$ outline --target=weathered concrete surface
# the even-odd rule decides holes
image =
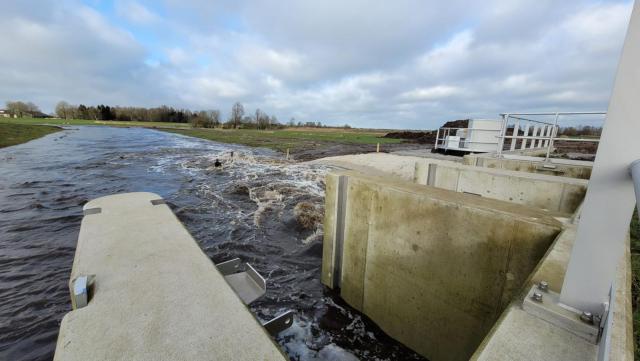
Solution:
[[[385,178],[365,176],[350,172],[338,172],[327,175],[327,199],[332,199],[331,190],[335,189],[340,175],[348,176],[344,229],[325,233],[323,263],[323,281],[326,285],[331,266],[324,261],[336,253],[335,233],[343,231],[344,237],[341,272],[341,295],[348,303],[374,320],[385,332],[434,361],[443,360],[465,360],[469,358],[503,310],[520,290],[526,279],[561,229],[560,223],[543,212],[529,207]],[[336,212],[326,211],[325,228],[337,223]],[[327,210],[336,207],[328,202]]]
[[[503,361],[511,360],[534,361],[540,360],[559,361],[568,361],[597,360],[598,347],[571,333],[525,312],[521,306],[525,292],[520,295],[505,311],[491,331],[473,355],[472,360]],[[626,251],[618,266],[616,282],[617,286],[613,309],[614,309],[610,352],[608,360],[633,360],[634,343],[632,326],[631,277],[630,255],[627,238]],[[527,282],[526,290],[540,281],[547,281],[551,290],[560,293],[576,233],[574,225],[567,224],[565,230],[560,234]]]
[[[544,158],[537,157],[510,155],[506,155],[502,158],[498,158],[494,155],[490,154],[470,154],[464,156],[463,164],[472,166],[501,169],[524,172],[545,174],[557,176],[585,179],[590,179],[593,162],[569,160],[567,159],[557,159],[551,158],[550,161],[556,168],[550,169],[542,166],[544,162]]]
[[[270,337],[227,284],[223,277],[165,204],[152,205],[150,201],[161,197],[151,193],[130,193],[99,198],[86,204],[84,210],[100,208],[100,213],[86,215],[82,222],[71,276],[71,280],[80,275],[95,275],[95,288],[88,306],[69,312],[62,320],[54,359],[64,361],[83,360],[284,360],[285,358]]]
[[[498,169],[470,166],[442,159],[407,156],[379,153],[364,154],[326,158],[314,162],[327,164],[337,168],[354,170],[367,174],[381,176],[392,176],[397,178],[422,184],[427,184],[440,188],[526,205],[561,213],[573,213],[580,204],[585,194],[588,181],[580,179]],[[431,173],[431,183],[428,182]]]
[[[459,192],[474,194],[481,196],[535,207],[552,211],[573,214],[581,203],[586,192],[588,180],[547,175],[460,165],[446,165],[431,163],[423,167],[416,167],[416,182]]]
[[[434,158],[429,158],[417,156],[408,156],[383,153],[369,153],[367,154],[349,155],[323,158],[311,162],[311,163],[328,165],[345,169],[354,170],[367,174],[376,175],[390,175],[403,180],[412,181],[415,176],[416,163],[421,163],[427,161],[447,165],[455,165],[460,163],[439,158],[439,154],[434,154]]]

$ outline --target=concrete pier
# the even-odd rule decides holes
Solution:
[[[94,284],[90,290],[88,304],[65,315],[61,323],[54,360],[66,361],[107,360],[280,360],[286,359],[266,331],[227,284],[224,278],[160,197],[152,193],[129,193],[100,198],[87,203],[78,241],[71,279],[84,275],[95,275]]]

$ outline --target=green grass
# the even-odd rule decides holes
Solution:
[[[633,316],[633,326],[635,346],[635,359],[640,361],[640,222],[638,218],[637,208],[632,218],[630,228],[631,255],[632,277],[632,294]]]
[[[11,146],[23,143],[61,130],[60,128],[51,126],[29,125],[20,124],[0,123],[0,148]]]
[[[381,132],[354,130],[347,130],[336,128],[304,128],[300,129],[290,128],[290,129],[276,130],[230,129],[162,129],[166,131],[225,143],[234,143],[257,147],[265,147],[285,152],[287,148],[292,150],[303,147],[311,146],[322,143],[365,144],[379,144],[401,143],[401,139],[382,138],[385,133]]]
[[[45,119],[41,118],[0,118],[0,122],[14,124],[26,124],[35,125],[39,124],[58,125],[86,125],[117,126],[148,127],[153,127],[176,128],[180,129],[183,128],[189,128],[192,126],[188,123],[155,122],[138,122],[132,121],[128,122],[124,121],[101,121],[78,119],[55,119],[49,118]]]

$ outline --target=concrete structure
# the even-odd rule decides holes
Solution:
[[[85,275],[94,275],[93,285],[88,292],[88,304],[65,315],[61,323],[54,360],[74,361],[119,359],[128,360],[280,360],[286,359],[261,325],[251,314],[240,299],[226,283],[224,278],[159,196],[151,193],[130,193],[99,198],[86,204],[71,276],[72,280]]]
[[[473,166],[533,173],[537,173],[567,177],[583,179],[590,179],[593,162],[564,159],[557,159],[551,158],[546,161],[541,157],[513,154],[503,154],[501,157],[494,154],[470,154],[464,156],[463,164]]]
[[[376,322],[387,333],[432,360],[464,360],[469,358],[503,310],[519,292],[525,281],[561,229],[561,224],[543,211],[515,204],[384,178],[368,176],[351,172],[339,172],[328,175],[326,181],[325,232],[322,277],[323,283],[331,287],[339,286],[342,298]]]
[[[502,130],[502,122],[498,120],[484,119],[469,119],[467,128],[456,128],[442,127],[438,129],[434,149],[461,151],[470,152],[495,152],[500,140],[499,138]]]
[[[392,175],[401,179],[425,185],[429,185],[462,193],[466,193],[489,198],[506,201],[567,214],[573,214],[580,204],[586,191],[587,181],[582,179],[559,177],[542,174],[535,174],[489,168],[466,166],[459,163],[446,160],[394,155],[381,153],[374,153],[326,158],[315,162],[330,165],[336,168],[355,170],[369,174],[384,176]]]
[[[416,180],[424,180],[424,184],[459,192],[531,206],[542,209],[569,214],[573,214],[581,203],[587,188],[587,180],[551,176],[539,174],[523,174],[519,172],[462,166],[440,165],[434,163],[422,162],[428,165],[416,168]]]
[[[506,310],[471,359],[492,361],[523,360],[577,360],[594,361],[598,360],[599,351],[598,346],[568,331],[530,314],[523,310],[521,305],[527,292],[523,292]],[[631,274],[630,257],[627,238],[626,251],[619,261],[616,276],[618,286],[613,304],[613,318],[611,328],[611,346],[607,356],[609,360],[633,360],[634,342],[632,326],[631,285]],[[569,222],[526,283],[525,290],[542,281],[548,282],[549,291],[560,292],[576,236],[576,226]]]

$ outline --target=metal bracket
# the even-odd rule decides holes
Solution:
[[[294,312],[290,310],[281,314],[266,322],[262,325],[272,336],[276,336],[279,333],[289,328],[293,324],[293,320]]]
[[[244,303],[247,305],[254,301],[266,293],[266,280],[249,264],[245,262],[246,271],[240,273],[240,259],[236,258],[216,265],[224,277],[227,282]]]
[[[523,302],[523,309],[528,313],[546,321],[556,326],[566,330],[594,344],[598,344],[601,329],[600,326],[601,317],[598,315],[593,315],[587,312],[581,312],[559,303],[560,295],[548,289],[545,282],[541,283],[532,287]]]
[[[72,309],[76,309],[81,308],[87,306],[90,300],[91,296],[91,289],[95,281],[95,275],[81,275],[70,281],[69,285],[71,296]]]
[[[240,258],[237,258],[216,264],[216,266],[223,276],[226,276],[235,273],[239,272],[240,270],[241,261]]]

